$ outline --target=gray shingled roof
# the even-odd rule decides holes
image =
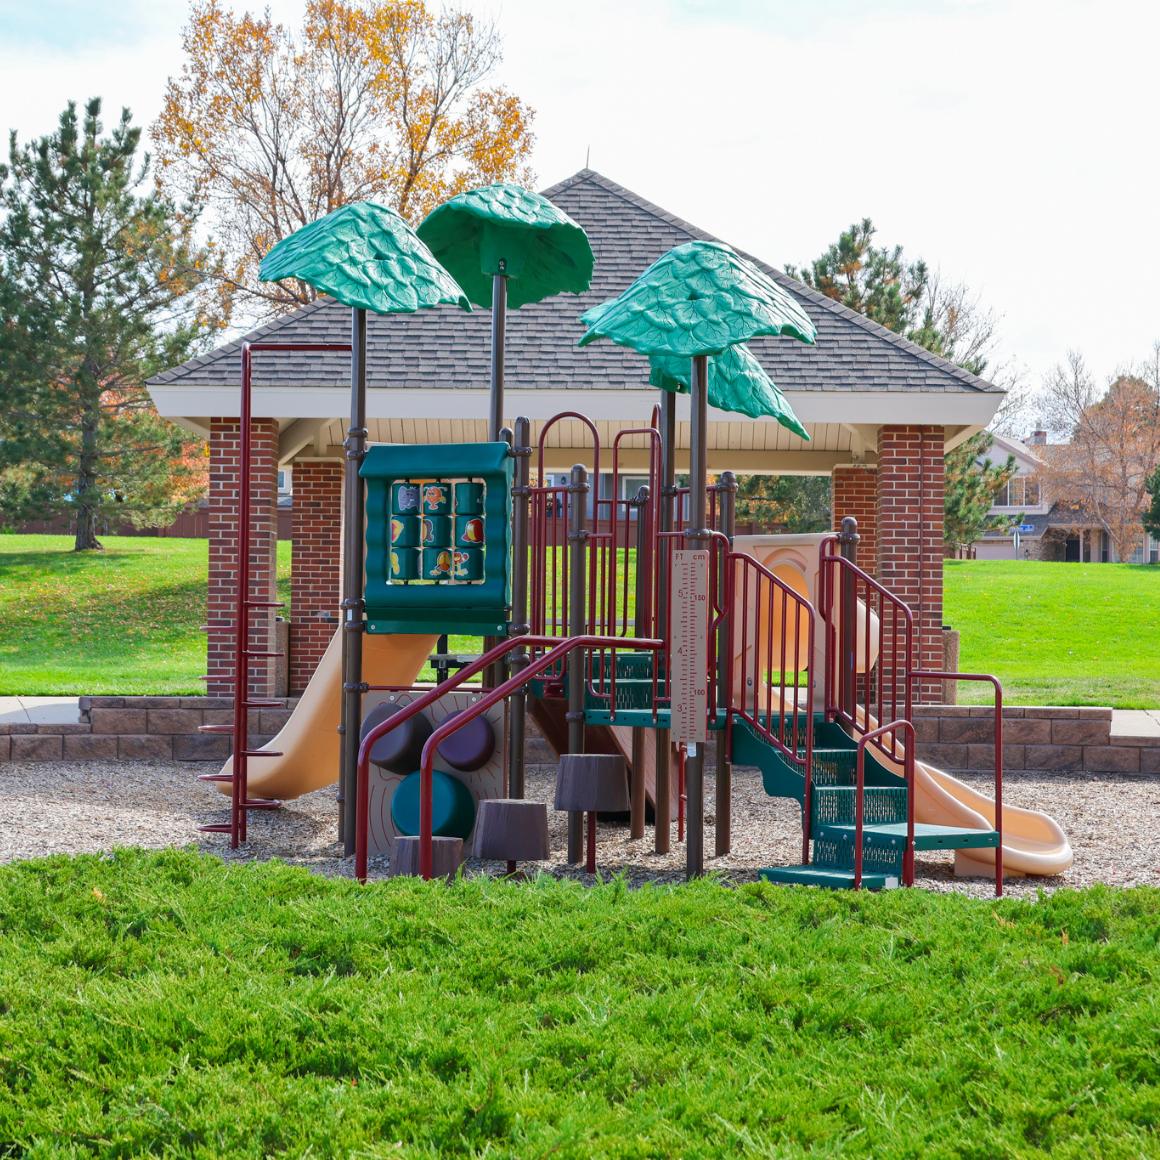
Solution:
[[[575,343],[584,332],[578,316],[592,305],[620,294],[650,263],[675,246],[694,239],[718,240],[587,168],[543,193],[587,230],[597,260],[591,289],[581,296],[560,295],[509,314],[505,379],[509,388],[608,390],[647,387],[648,363],[643,357],[605,341],[578,350]],[[788,391],[959,393],[993,392],[999,388],[941,359],[755,259],[751,259],[799,300],[819,331],[814,348],[787,337],[757,339],[749,345],[778,386]],[[437,307],[412,315],[368,317],[368,382],[372,388],[486,387],[489,377],[489,311],[466,314],[453,307]],[[349,355],[284,354],[255,362],[254,385],[298,387],[349,386]],[[299,342],[349,342],[350,310],[324,298],[244,337]],[[241,339],[150,379],[154,385],[217,386],[239,382]]]

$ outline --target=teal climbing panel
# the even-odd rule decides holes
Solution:
[[[359,472],[366,481],[366,616],[369,633],[506,635],[511,603],[511,532],[513,461],[507,442],[439,445],[380,445],[371,447]]]

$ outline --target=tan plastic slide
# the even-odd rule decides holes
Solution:
[[[283,729],[263,749],[282,753],[281,757],[250,758],[247,787],[251,798],[291,799],[335,783],[338,779],[339,739],[337,732],[341,708],[341,630],[337,630],[299,702]],[[363,639],[363,678],[368,684],[410,686],[425,666],[439,639],[433,635],[367,635]],[[228,782],[217,782],[219,791],[227,795],[232,791]],[[223,774],[232,773],[232,757],[223,765]]]
[[[1045,813],[1004,804],[1003,811],[1003,874],[1046,876],[1063,873],[1073,864],[1074,856],[1068,840],[1058,823]],[[933,766],[915,761],[915,817],[916,823],[985,830],[994,829],[995,806],[994,799]],[[814,602],[818,563],[817,545],[822,536],[786,536],[736,537],[737,549],[748,553],[804,597]],[[994,876],[994,849],[955,850],[955,873],[959,876]],[[859,601],[857,630],[859,671],[864,668],[864,642],[867,629],[865,605]],[[813,662],[816,697],[821,688],[816,676],[824,670],[824,640],[818,624]],[[871,612],[869,628],[871,666],[877,658],[879,631],[878,617]],[[770,668],[766,655],[746,657],[747,672],[765,672]],[[891,763],[875,752],[876,760],[901,776],[901,763]],[[764,642],[770,638],[764,621],[754,639]],[[775,616],[773,639],[781,641],[779,617]],[[758,612],[751,605],[748,623],[756,623]],[[740,671],[740,653],[735,658],[735,671]],[[877,728],[878,723],[870,716],[869,729]],[[764,700],[764,687],[757,694]]]

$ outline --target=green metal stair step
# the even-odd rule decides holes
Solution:
[[[915,850],[983,848],[998,846],[998,832],[917,823],[914,827]],[[904,848],[908,826],[903,822],[869,824],[863,826],[863,847]],[[814,830],[815,839],[853,842],[856,827],[851,823],[819,823]]]
[[[808,885],[840,889],[852,889],[854,885],[854,874],[852,870],[813,864],[760,869],[758,873],[760,879],[774,883]],[[871,890],[898,888],[900,880],[897,875],[867,872],[862,875],[862,887]]]

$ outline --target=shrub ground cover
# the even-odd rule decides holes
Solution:
[[[1098,889],[992,904],[910,890],[876,896],[759,886],[730,890],[711,882],[628,892],[620,881],[591,890],[545,878],[521,886],[477,879],[448,886],[394,879],[366,888],[273,863],[232,866],[188,851],[117,851],[114,855],[13,864],[0,870],[0,1156],[637,1157],[650,1156],[1135,1157],[1160,1155],[1157,1034],[1160,891]]]
[[[1160,568],[1151,566],[1010,561],[947,561],[944,565],[944,621],[961,631],[961,671],[993,673],[1003,681],[1005,703],[1044,705],[1109,705],[1119,708],[1160,708]],[[991,689],[964,681],[959,688],[960,703],[992,703]]]

